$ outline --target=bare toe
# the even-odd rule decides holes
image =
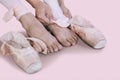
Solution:
[[[58,49],[58,51],[62,49],[63,49],[63,47],[60,43],[56,43],[56,45]]]
[[[66,47],[70,47],[71,45],[72,44],[68,41],[66,40],[62,40],[64,41],[61,41],[61,44]]]
[[[74,36],[74,39],[77,43],[78,40],[78,36]]]
[[[37,44],[32,46],[37,50],[35,51],[42,52],[43,51],[42,47],[39,47],[41,46]]]
[[[73,47],[76,43],[77,42],[74,38],[74,36],[71,40],[72,44]]]
[[[49,53],[53,53],[54,51],[52,46],[50,46],[49,48],[48,46]]]
[[[63,49],[63,46],[62,45],[58,45],[59,50]]]
[[[59,49],[57,45],[55,45],[53,46],[54,52],[57,52]]]

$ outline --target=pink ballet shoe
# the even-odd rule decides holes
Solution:
[[[106,41],[106,40],[103,34],[93,26],[90,22],[83,18],[79,16],[77,16],[73,17],[70,21],[71,26],[70,29],[76,33],[77,34],[78,34],[81,39],[90,46],[96,49],[100,49],[105,47]]]
[[[30,44],[26,37],[20,33],[14,32],[9,32],[7,33],[1,37],[1,42],[3,43],[0,49],[2,54],[5,55],[11,55],[16,64],[22,69],[26,72],[30,74],[37,72],[41,69],[42,65],[40,60],[40,56],[39,58],[37,51],[35,51],[35,50]]]

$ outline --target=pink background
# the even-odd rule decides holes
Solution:
[[[81,41],[75,46],[68,48],[66,48],[59,52],[48,55],[41,55],[41,59],[44,65],[42,70],[35,74],[30,75],[25,73],[15,65],[13,61],[10,58],[4,57],[0,55],[0,80],[120,80],[120,35],[119,37],[120,31],[120,5],[120,0],[65,0],[66,4],[74,15],[78,14],[86,18],[92,22],[99,29],[103,32],[107,39],[107,43],[106,47],[102,50],[93,50],[93,49],[89,47]],[[4,23],[2,19],[2,18],[4,14],[7,10],[1,4],[0,6],[0,36],[9,31],[17,31],[22,30],[22,27],[18,21],[14,18],[10,21],[8,23]],[[28,5],[26,5],[32,13],[34,13],[34,9],[30,8],[32,7]]]

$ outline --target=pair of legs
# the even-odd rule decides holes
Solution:
[[[50,31],[57,40],[62,46],[68,47],[76,44],[77,40],[77,35],[73,32],[67,28],[63,28],[54,23],[53,24],[49,24],[49,20],[45,17],[43,17],[47,15],[47,16],[50,18],[54,17],[52,15],[53,14],[51,13],[50,13],[50,9],[46,9],[50,7],[47,7],[45,3],[44,3],[39,0],[27,0],[31,5],[32,3],[32,5],[35,9],[36,10],[36,14],[38,21],[43,23],[43,25],[47,25],[46,28],[50,30]],[[46,38],[47,36],[48,38],[47,37],[46,40],[44,36],[45,41],[46,45],[47,43],[49,47],[49,41],[47,40],[49,40],[53,41],[50,39],[52,38],[53,40],[53,37],[49,35],[44,32],[46,34]],[[60,50],[58,49],[60,48],[53,50],[52,51],[52,52]],[[39,39],[41,37],[42,38],[41,34],[40,36],[39,34]],[[42,21],[41,18],[44,18]],[[45,31],[43,29],[40,30]],[[40,32],[37,33],[42,34]],[[50,14],[52,14],[51,15],[48,15],[49,14]],[[22,17],[21,20],[23,20]],[[50,38],[48,36],[52,37]],[[36,25],[35,23],[34,26]],[[52,44],[54,45],[53,42]],[[35,19],[34,21],[36,21]],[[27,21],[26,23],[28,23]]]
[[[48,52],[54,52],[62,49],[62,46],[66,46],[66,47],[70,46],[75,45],[77,40],[77,36],[73,32],[66,28],[62,28],[55,24],[50,25],[48,26],[53,35],[50,34],[50,32],[48,32],[40,22],[30,13],[23,15],[20,19],[20,21],[26,30],[29,35],[33,37],[35,37],[44,41],[46,44],[48,48]]]
[[[23,15],[19,16],[19,20],[23,26],[26,31],[29,35],[30,36],[43,40],[47,46],[48,50],[48,52],[51,52],[49,53],[61,50],[63,46],[68,46],[66,47],[70,46],[75,45],[76,41],[77,41],[77,37],[75,33],[74,33],[68,29],[66,28],[62,28],[55,24],[52,24],[48,26],[50,30],[52,33],[51,35],[50,32],[47,31],[45,27],[41,24],[40,20],[35,18],[33,14],[29,13],[25,13],[27,14],[21,14]],[[7,0],[0,0],[1,3],[10,10],[12,7],[14,10],[16,15],[14,16],[17,16],[21,13],[18,13],[26,10],[21,10],[25,7],[21,8],[22,4],[21,5],[20,1],[16,0],[11,0],[9,4],[9,1]],[[19,5],[20,9],[17,9],[16,11],[16,5],[17,7],[16,2]],[[42,6],[41,4],[40,6]]]
[[[59,25],[55,23],[51,22],[51,18],[52,20],[54,16],[55,18],[55,20],[61,18],[58,22],[62,22],[62,26],[65,21],[63,21],[68,19],[64,18],[65,16],[69,18],[71,18],[69,10],[65,7],[63,1],[64,0],[45,0],[46,3],[50,6],[51,10],[47,8],[49,8],[50,7],[46,7],[46,5],[42,2],[38,0],[26,0],[30,3],[31,3],[34,8],[35,8],[36,12],[37,20],[31,13],[27,12],[27,11],[21,2],[17,0],[11,0],[10,4],[8,0],[0,0],[1,3],[6,6],[9,10],[11,9],[13,10],[16,17],[18,17],[18,18],[29,35],[30,36],[35,37],[42,40],[46,43],[48,50],[48,52],[54,52],[59,50],[62,49],[62,46],[68,46],[75,45],[77,41],[77,37],[76,34],[78,34],[83,40],[89,44],[94,47],[94,45],[95,45],[100,42],[100,48],[105,46],[105,42],[106,42],[104,37],[101,33],[101,32],[97,30],[92,26],[94,25],[89,24],[89,22],[82,18],[73,18],[72,22],[69,24],[73,24],[75,26],[71,27],[70,25],[69,29],[65,27],[64,28]],[[46,30],[46,28],[40,23],[42,22],[45,25],[47,25],[47,29],[48,27],[52,34]],[[63,4],[59,4],[62,2]],[[52,14],[51,12],[52,10]]]

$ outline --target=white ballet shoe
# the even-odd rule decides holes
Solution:
[[[70,29],[80,36],[80,38],[90,46],[96,49],[100,49],[105,47],[106,41],[106,40],[103,34],[93,26],[90,22],[83,18],[79,16],[77,16],[73,17],[70,21],[71,26]]]
[[[16,64],[22,69],[26,72],[30,74],[37,72],[41,69],[42,65],[40,59],[40,57],[39,57],[37,52],[35,51],[33,47],[31,47],[31,46],[27,40],[25,36],[19,33],[14,32],[10,32],[6,34],[1,37],[1,42],[3,43],[0,49],[2,54],[5,55],[11,55]]]

